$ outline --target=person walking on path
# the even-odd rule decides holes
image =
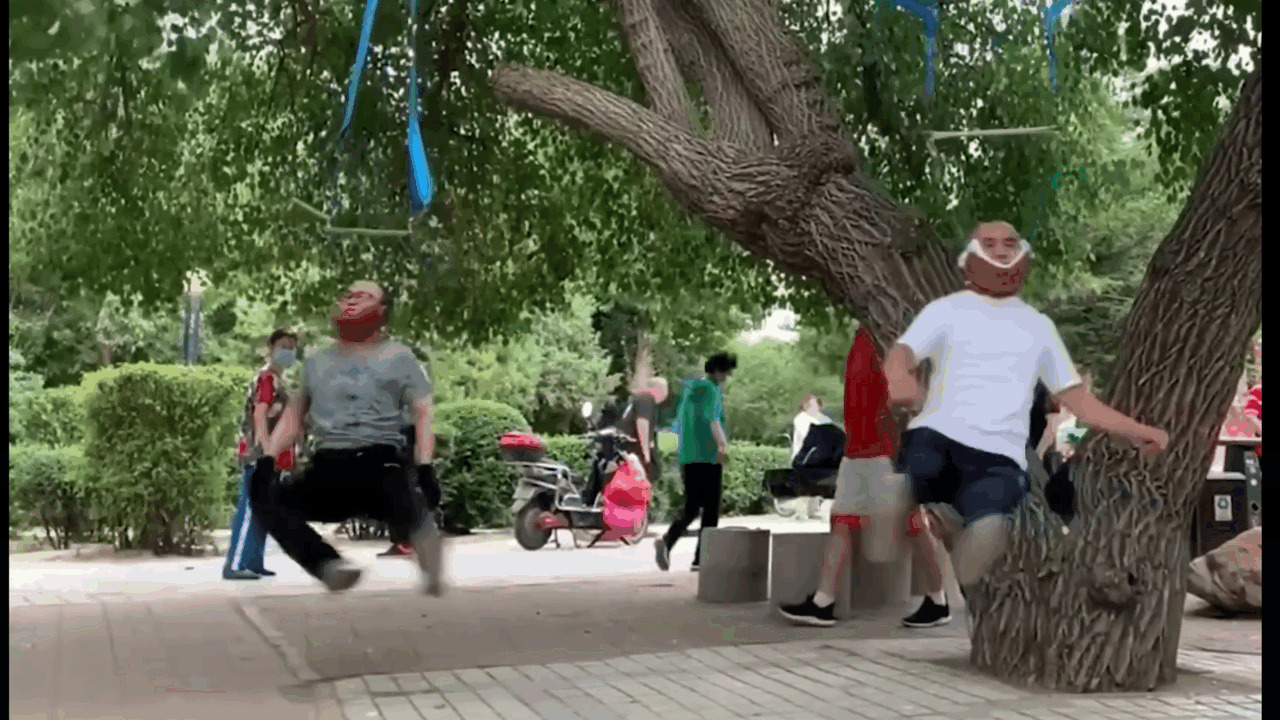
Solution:
[[[955,556],[957,580],[964,589],[985,575],[1007,544],[1008,518],[1023,501],[1028,491],[1026,448],[1035,383],[1043,382],[1051,394],[1090,427],[1122,437],[1146,453],[1163,451],[1169,439],[1165,431],[1139,422],[1105,405],[1084,387],[1052,321],[1017,297],[1030,263],[1030,247],[1008,222],[980,223],[969,235],[969,244],[958,260],[969,288],[927,304],[890,351],[884,368],[891,402],[915,406],[924,392],[917,375],[918,365],[928,358],[936,369],[922,411],[910,422],[898,459],[907,481],[879,503],[876,514],[884,513],[886,533],[874,539],[872,557],[894,557],[893,518],[904,518],[914,505],[926,506],[941,528],[943,541]]]
[[[441,499],[433,464],[434,448],[432,386],[426,373],[409,348],[386,337],[384,330],[391,302],[379,284],[361,281],[350,286],[338,302],[333,320],[339,339],[334,346],[312,354],[304,364],[304,378],[299,395],[290,402],[255,468],[251,484],[251,502],[270,534],[293,560],[333,592],[349,589],[359,580],[361,570],[348,564],[308,523],[338,523],[358,516],[387,522],[398,536],[409,538],[429,595],[442,594],[442,541],[433,518]],[[318,446],[305,478],[288,484],[273,483],[274,458],[298,436],[304,416]],[[413,458],[406,458],[402,430],[406,408],[412,411],[414,430]],[[413,487],[415,481],[423,490],[422,499]]]
[[[879,354],[867,330],[860,328],[855,335],[845,366],[844,407],[846,443],[837,473],[836,490],[830,513],[831,528],[817,591],[799,604],[779,606],[779,613],[794,623],[824,627],[835,625],[834,606],[838,586],[845,570],[858,555],[859,541],[873,493],[883,492],[884,478],[894,472],[891,459],[897,444],[896,429],[889,411],[887,383],[882,370]]]
[[[736,358],[721,352],[709,358],[704,365],[705,377],[691,381],[684,386],[677,412],[679,431],[679,445],[678,456],[685,493],[685,509],[663,537],[655,539],[656,562],[663,571],[669,570],[671,550],[693,521],[701,515],[700,527],[704,530],[717,527],[722,492],[723,466],[727,459],[727,440],[721,388],[736,366]],[[696,547],[692,570],[697,571],[700,565],[701,534]]]
[[[277,423],[287,404],[288,398],[281,372],[297,362],[297,337],[292,331],[280,327],[270,335],[267,342],[268,362],[255,373],[247,391],[242,418],[238,452],[243,471],[236,510],[232,522],[228,550],[223,569],[223,578],[229,580],[253,580],[276,574],[264,567],[266,529],[251,508],[249,487],[253,469],[262,452],[262,446]],[[290,448],[281,454],[278,464],[280,471],[292,471],[296,456],[296,448]]]

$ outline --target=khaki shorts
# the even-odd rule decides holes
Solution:
[[[836,489],[831,510],[831,515],[864,515],[868,514],[878,496],[886,492],[890,483],[890,476],[895,474],[891,459],[886,457],[860,459],[842,458],[838,469]]]

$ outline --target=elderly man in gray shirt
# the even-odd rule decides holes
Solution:
[[[390,305],[381,286],[364,280],[351,285],[337,304],[333,320],[338,336],[336,344],[307,358],[301,391],[285,409],[254,470],[250,502],[273,538],[290,557],[334,592],[348,589],[358,581],[361,570],[348,564],[307,522],[342,522],[355,516],[386,521],[400,537],[408,537],[424,577],[424,589],[431,595],[441,595],[441,541],[433,516],[441,497],[433,466],[432,386],[426,373],[408,348],[387,338],[383,331]],[[299,434],[304,416],[318,447],[304,479],[284,484],[274,483],[275,459]],[[413,480],[405,466],[403,425],[406,414],[414,418]],[[413,490],[414,481],[424,492],[426,507]]]

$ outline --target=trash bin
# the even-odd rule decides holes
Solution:
[[[1233,472],[1211,472],[1206,480],[1195,514],[1195,543],[1192,556],[1198,557],[1217,548],[1248,528],[1248,502],[1247,481],[1244,474]]]

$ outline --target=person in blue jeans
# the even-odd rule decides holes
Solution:
[[[255,516],[249,502],[249,484],[256,462],[262,455],[262,447],[286,406],[288,399],[281,373],[297,361],[297,337],[291,330],[281,328],[274,331],[268,339],[268,361],[255,375],[246,393],[239,446],[239,456],[244,468],[236,510],[232,520],[230,540],[222,578],[229,580],[253,580],[276,574],[264,568],[264,554],[267,531],[260,519]],[[278,469],[287,472],[292,469],[296,453],[286,450],[277,460]]]

